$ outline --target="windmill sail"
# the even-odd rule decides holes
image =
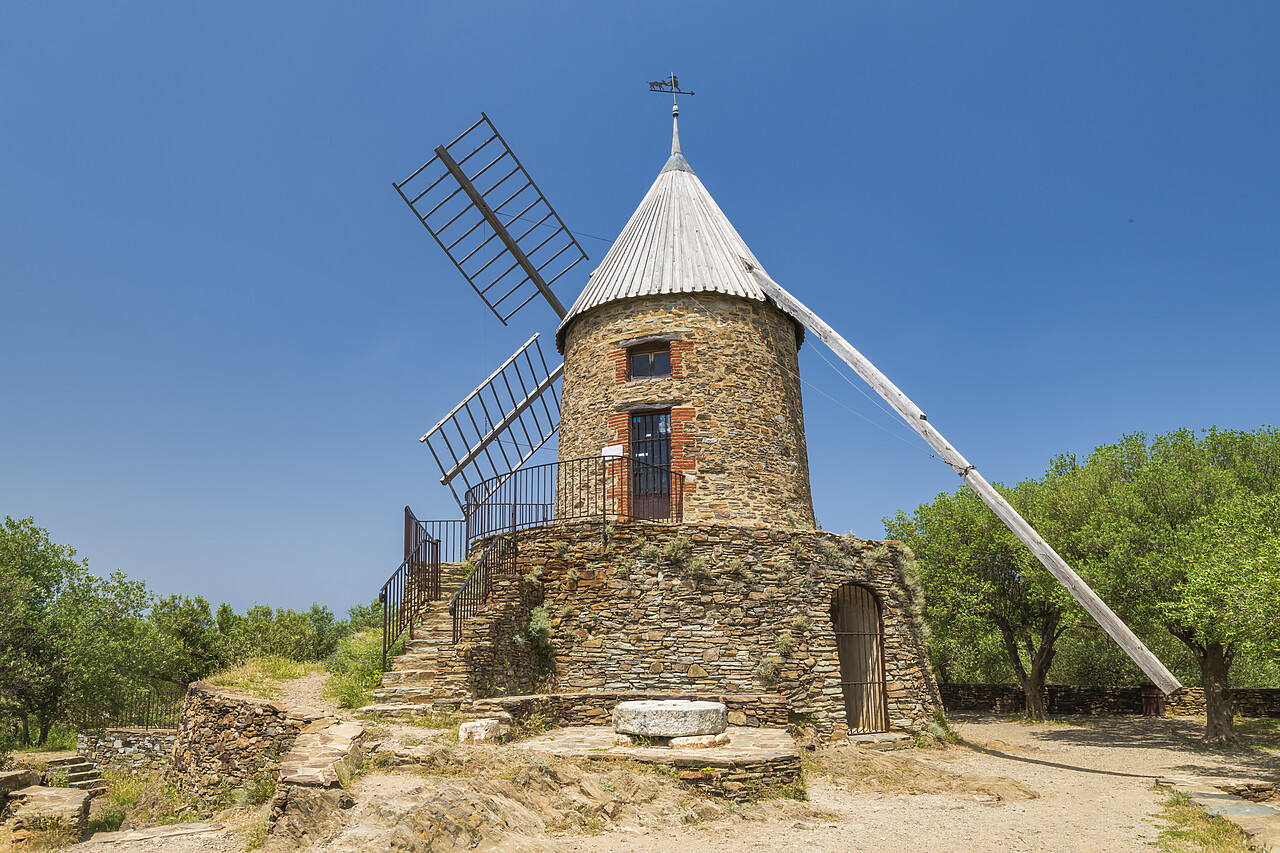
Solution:
[[[560,402],[556,386],[563,373],[563,363],[550,370],[540,348],[539,335],[535,334],[527,342],[419,440],[427,445],[442,473],[440,482],[448,486],[465,515],[466,508],[453,483],[456,478],[461,478],[465,492],[483,480],[508,475],[522,465],[557,432],[560,418]]]
[[[435,156],[407,178],[392,185],[502,324],[540,293],[561,319],[566,313],[550,286],[587,256],[484,112],[481,119],[451,143],[435,148]]]
[[[779,307],[798,319],[865,380],[938,454],[980,497],[1000,519],[1117,643],[1143,672],[1167,694],[1182,686],[1175,676],[1165,667],[1038,533],[927,420],[925,414],[868,360],[831,327],[774,281],[751,261],[742,258],[742,263],[758,284]]]

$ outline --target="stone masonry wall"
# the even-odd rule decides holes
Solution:
[[[916,731],[928,724],[939,701],[924,647],[921,601],[911,565],[899,543],[880,543],[815,531],[632,522],[614,524],[607,551],[598,524],[563,524],[519,533],[519,572],[530,577],[499,592],[509,602],[519,586],[537,586],[538,592],[520,591],[526,602],[540,595],[551,621],[554,677],[547,690],[697,693],[775,693],[785,695],[791,714],[810,718],[822,733],[841,733],[845,718],[834,632],[829,612],[834,591],[847,582],[871,588],[882,609],[890,726]]]
[[[299,733],[321,715],[289,708],[270,701],[234,693],[197,682],[190,686],[177,733],[173,756],[173,766],[180,784],[187,791],[202,794],[242,787],[268,776],[278,775],[282,759],[289,751]]]
[[[1141,688],[1137,686],[1093,686],[1047,685],[1045,689],[1045,707],[1048,714],[1140,714],[1142,710]],[[979,711],[1006,714],[1020,713],[1026,708],[1024,691],[1016,685],[992,684],[947,684],[939,686],[944,705],[948,711]],[[1234,713],[1249,717],[1280,716],[1280,689],[1233,689]],[[1204,713],[1204,694],[1201,688],[1185,687],[1165,698],[1166,713],[1178,715],[1196,715]]]
[[[76,753],[99,768],[110,768],[135,774],[144,775],[166,768],[170,765],[178,731],[172,729],[119,728],[106,730],[99,733],[92,732],[80,733],[77,737]]]
[[[684,521],[811,528],[814,523],[797,356],[797,327],[790,318],[766,303],[712,293],[693,293],[635,299],[603,305],[575,319],[567,331],[559,445],[560,460],[600,456],[604,446],[619,445],[630,456],[629,416],[633,411],[671,409],[671,470],[683,476]],[[671,337],[671,376],[629,380],[624,343],[657,335]]]

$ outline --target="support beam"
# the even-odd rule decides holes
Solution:
[[[561,320],[566,316],[566,310],[543,279],[539,271],[525,254],[485,200],[444,146],[439,146],[434,150],[437,156],[470,198],[482,215],[486,219],[525,273],[543,295]]]
[[[1027,522],[927,420],[925,414],[877,368],[832,328],[747,259],[741,261],[759,287],[784,311],[797,318],[876,391],[980,497],[984,502],[1115,641],[1149,678],[1168,695],[1182,686],[1176,678]]]

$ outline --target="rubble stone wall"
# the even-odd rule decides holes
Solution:
[[[278,775],[282,758],[288,753],[299,733],[309,724],[320,718],[317,714],[221,689],[197,681],[190,686],[177,732],[173,755],[173,766],[182,788],[192,792],[203,793],[240,788],[268,776],[274,778]]]
[[[912,564],[900,542],[876,542],[809,530],[631,522],[613,524],[607,546],[598,524],[563,524],[519,532],[518,565],[523,578],[496,589],[493,610],[541,601],[550,620],[553,675],[541,689],[561,693],[596,691],[696,694],[775,693],[785,697],[791,715],[829,735],[841,733],[845,717],[835,637],[830,612],[833,592],[846,582],[869,587],[881,605],[890,727],[918,731],[927,725],[940,701],[924,647],[923,602]]]
[[[176,729],[117,728],[98,732],[82,732],[77,737],[77,753],[83,758],[98,767],[144,775],[167,768],[171,763],[177,736]]]
[[[671,470],[683,478],[685,521],[813,528],[814,522],[798,365],[798,326],[786,315],[766,303],[714,293],[686,293],[611,302],[575,318],[567,331],[558,456],[562,460],[601,456],[603,447],[620,445],[629,456],[629,414],[635,410],[671,410]],[[626,345],[656,335],[670,341],[671,376],[655,378],[629,379]]]

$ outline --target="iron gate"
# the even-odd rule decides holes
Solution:
[[[849,733],[883,732],[888,730],[887,700],[884,669],[883,626],[878,602],[870,589],[856,584],[845,584],[833,592],[831,612],[837,645],[841,684]]]

